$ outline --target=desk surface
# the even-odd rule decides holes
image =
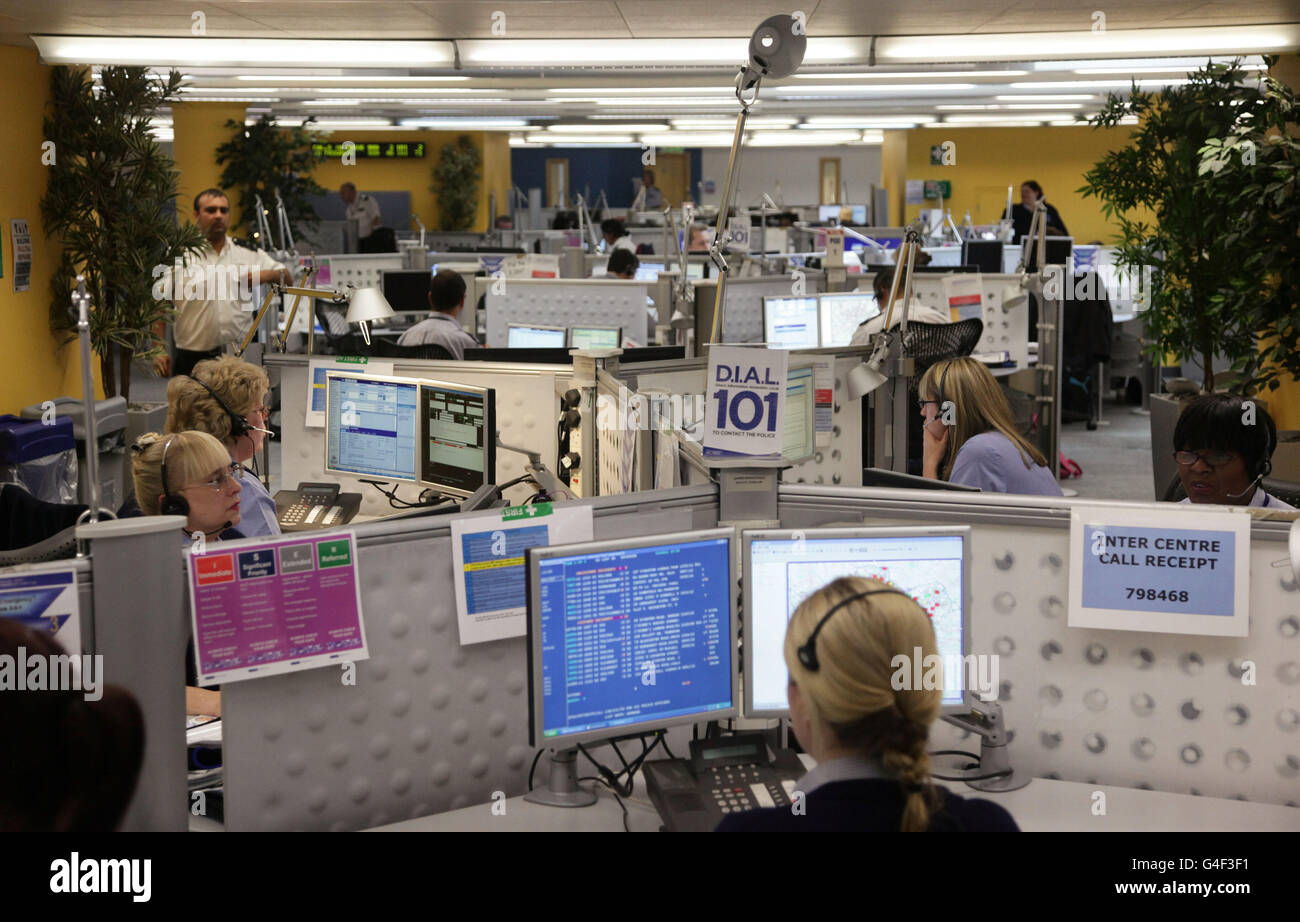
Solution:
[[[1147,831],[1202,832],[1219,831],[1300,831],[1300,808],[1035,778],[1027,787],[1015,792],[992,794],[973,791],[963,784],[948,783],[949,788],[962,796],[986,798],[1006,807],[1022,830],[1031,832],[1068,831],[1138,832]],[[598,786],[598,803],[587,808],[555,808],[528,803],[518,796],[505,801],[493,811],[493,804],[484,804],[380,827],[373,831],[424,832],[461,832],[465,831],[542,832],[622,831],[621,809],[608,791]],[[633,797],[624,799],[630,831],[658,831],[660,824],[658,813],[647,798],[639,775]],[[1105,815],[1093,815],[1094,791],[1105,793]]]

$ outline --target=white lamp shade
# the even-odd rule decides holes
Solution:
[[[351,297],[346,320],[349,324],[385,319],[394,315],[394,311],[384,297],[380,289],[373,287],[368,287],[355,290]]]
[[[862,363],[850,371],[847,377],[847,386],[849,400],[857,400],[870,393],[885,383],[887,379],[873,364]]]

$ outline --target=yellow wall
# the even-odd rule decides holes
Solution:
[[[1099,240],[1110,245],[1117,230],[1103,218],[1099,199],[1085,199],[1075,191],[1084,184],[1083,174],[1109,151],[1124,146],[1131,128],[1095,129],[1088,127],[1034,127],[1018,128],[917,129],[906,132],[907,180],[950,180],[953,199],[943,202],[959,225],[969,208],[975,224],[994,223],[1004,213],[1008,186],[1013,186],[1014,201],[1019,201],[1019,184],[1031,178],[1039,183],[1048,202],[1055,206],[1077,244]],[[956,164],[949,166],[930,166],[930,147],[948,141],[955,143]],[[927,200],[926,206],[907,205],[906,220],[914,219],[922,207],[937,207],[937,200]]]
[[[5,125],[5,143],[0,146],[0,239],[3,249],[3,277],[0,281],[0,316],[5,322],[0,344],[0,413],[16,413],[24,406],[62,395],[81,397],[81,367],[76,343],[62,346],[49,328],[50,281],[59,256],[59,241],[45,238],[39,204],[47,185],[47,167],[41,163],[43,133],[42,121],[49,95],[50,68],[38,64],[35,50],[0,45],[0,125]],[[15,218],[28,220],[33,249],[30,291],[14,293],[13,250],[10,221]],[[94,373],[98,398],[104,396],[99,383],[99,367],[96,361]]]
[[[1276,390],[1265,395],[1269,406],[1269,411],[1280,430],[1300,430],[1300,382],[1288,375],[1283,377],[1280,387]],[[1276,66],[1270,71],[1271,75],[1294,89],[1300,86],[1300,57],[1293,55],[1285,55],[1280,58]]]
[[[218,146],[230,140],[234,131],[226,126],[226,121],[232,119],[243,125],[246,103],[184,102],[172,104],[173,128],[174,132],[173,155],[179,174],[177,208],[182,221],[192,220],[194,197],[204,189],[222,186],[219,179],[223,168],[216,163],[215,152]],[[237,202],[231,201],[231,225],[240,220]]]
[[[882,171],[881,184],[888,191],[889,203],[889,221],[900,221],[905,209],[905,183],[908,173],[908,145],[910,131],[884,131],[883,135],[882,152]]]
[[[495,192],[496,214],[508,214],[507,197],[512,184],[511,163],[511,154],[507,134],[503,132],[486,132],[481,135],[483,142],[483,180],[480,192],[480,200],[476,226],[487,229],[491,219],[488,214],[489,194]]]

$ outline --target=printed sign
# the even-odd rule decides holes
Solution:
[[[27,221],[22,219],[11,219],[11,233],[13,252],[13,291],[18,292],[24,292],[30,290],[30,281],[32,258],[32,243]]]
[[[498,514],[453,518],[450,523],[453,549],[453,565],[460,643],[464,645],[526,635],[526,548],[589,541],[593,538],[592,510],[590,506],[566,506],[558,508],[548,503],[512,506]]]
[[[744,347],[714,346],[709,349],[709,358],[703,452],[705,456],[764,457],[780,457],[784,437],[783,421],[788,358],[787,351]]]
[[[957,273],[943,277],[943,282],[949,310],[954,321],[965,319],[983,317],[982,295],[983,291],[982,275],[978,273]]]
[[[17,620],[28,627],[51,634],[67,653],[75,657],[82,654],[80,632],[79,603],[75,571],[67,569],[0,578],[0,617]]]
[[[330,532],[318,538],[289,537],[267,542],[216,543],[206,553],[189,556],[189,586],[199,681],[203,686],[320,667],[342,662],[368,659],[356,565],[356,542],[351,532]]]
[[[1250,517],[1243,511],[1203,511],[1183,508],[1155,511],[1076,507],[1071,518],[1071,558],[1068,626],[1225,636],[1248,636]]]

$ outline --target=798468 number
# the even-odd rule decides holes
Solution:
[[[1177,602],[1189,602],[1189,592],[1185,590],[1139,588],[1126,587],[1127,598],[1136,598],[1140,600],[1153,600]]]

